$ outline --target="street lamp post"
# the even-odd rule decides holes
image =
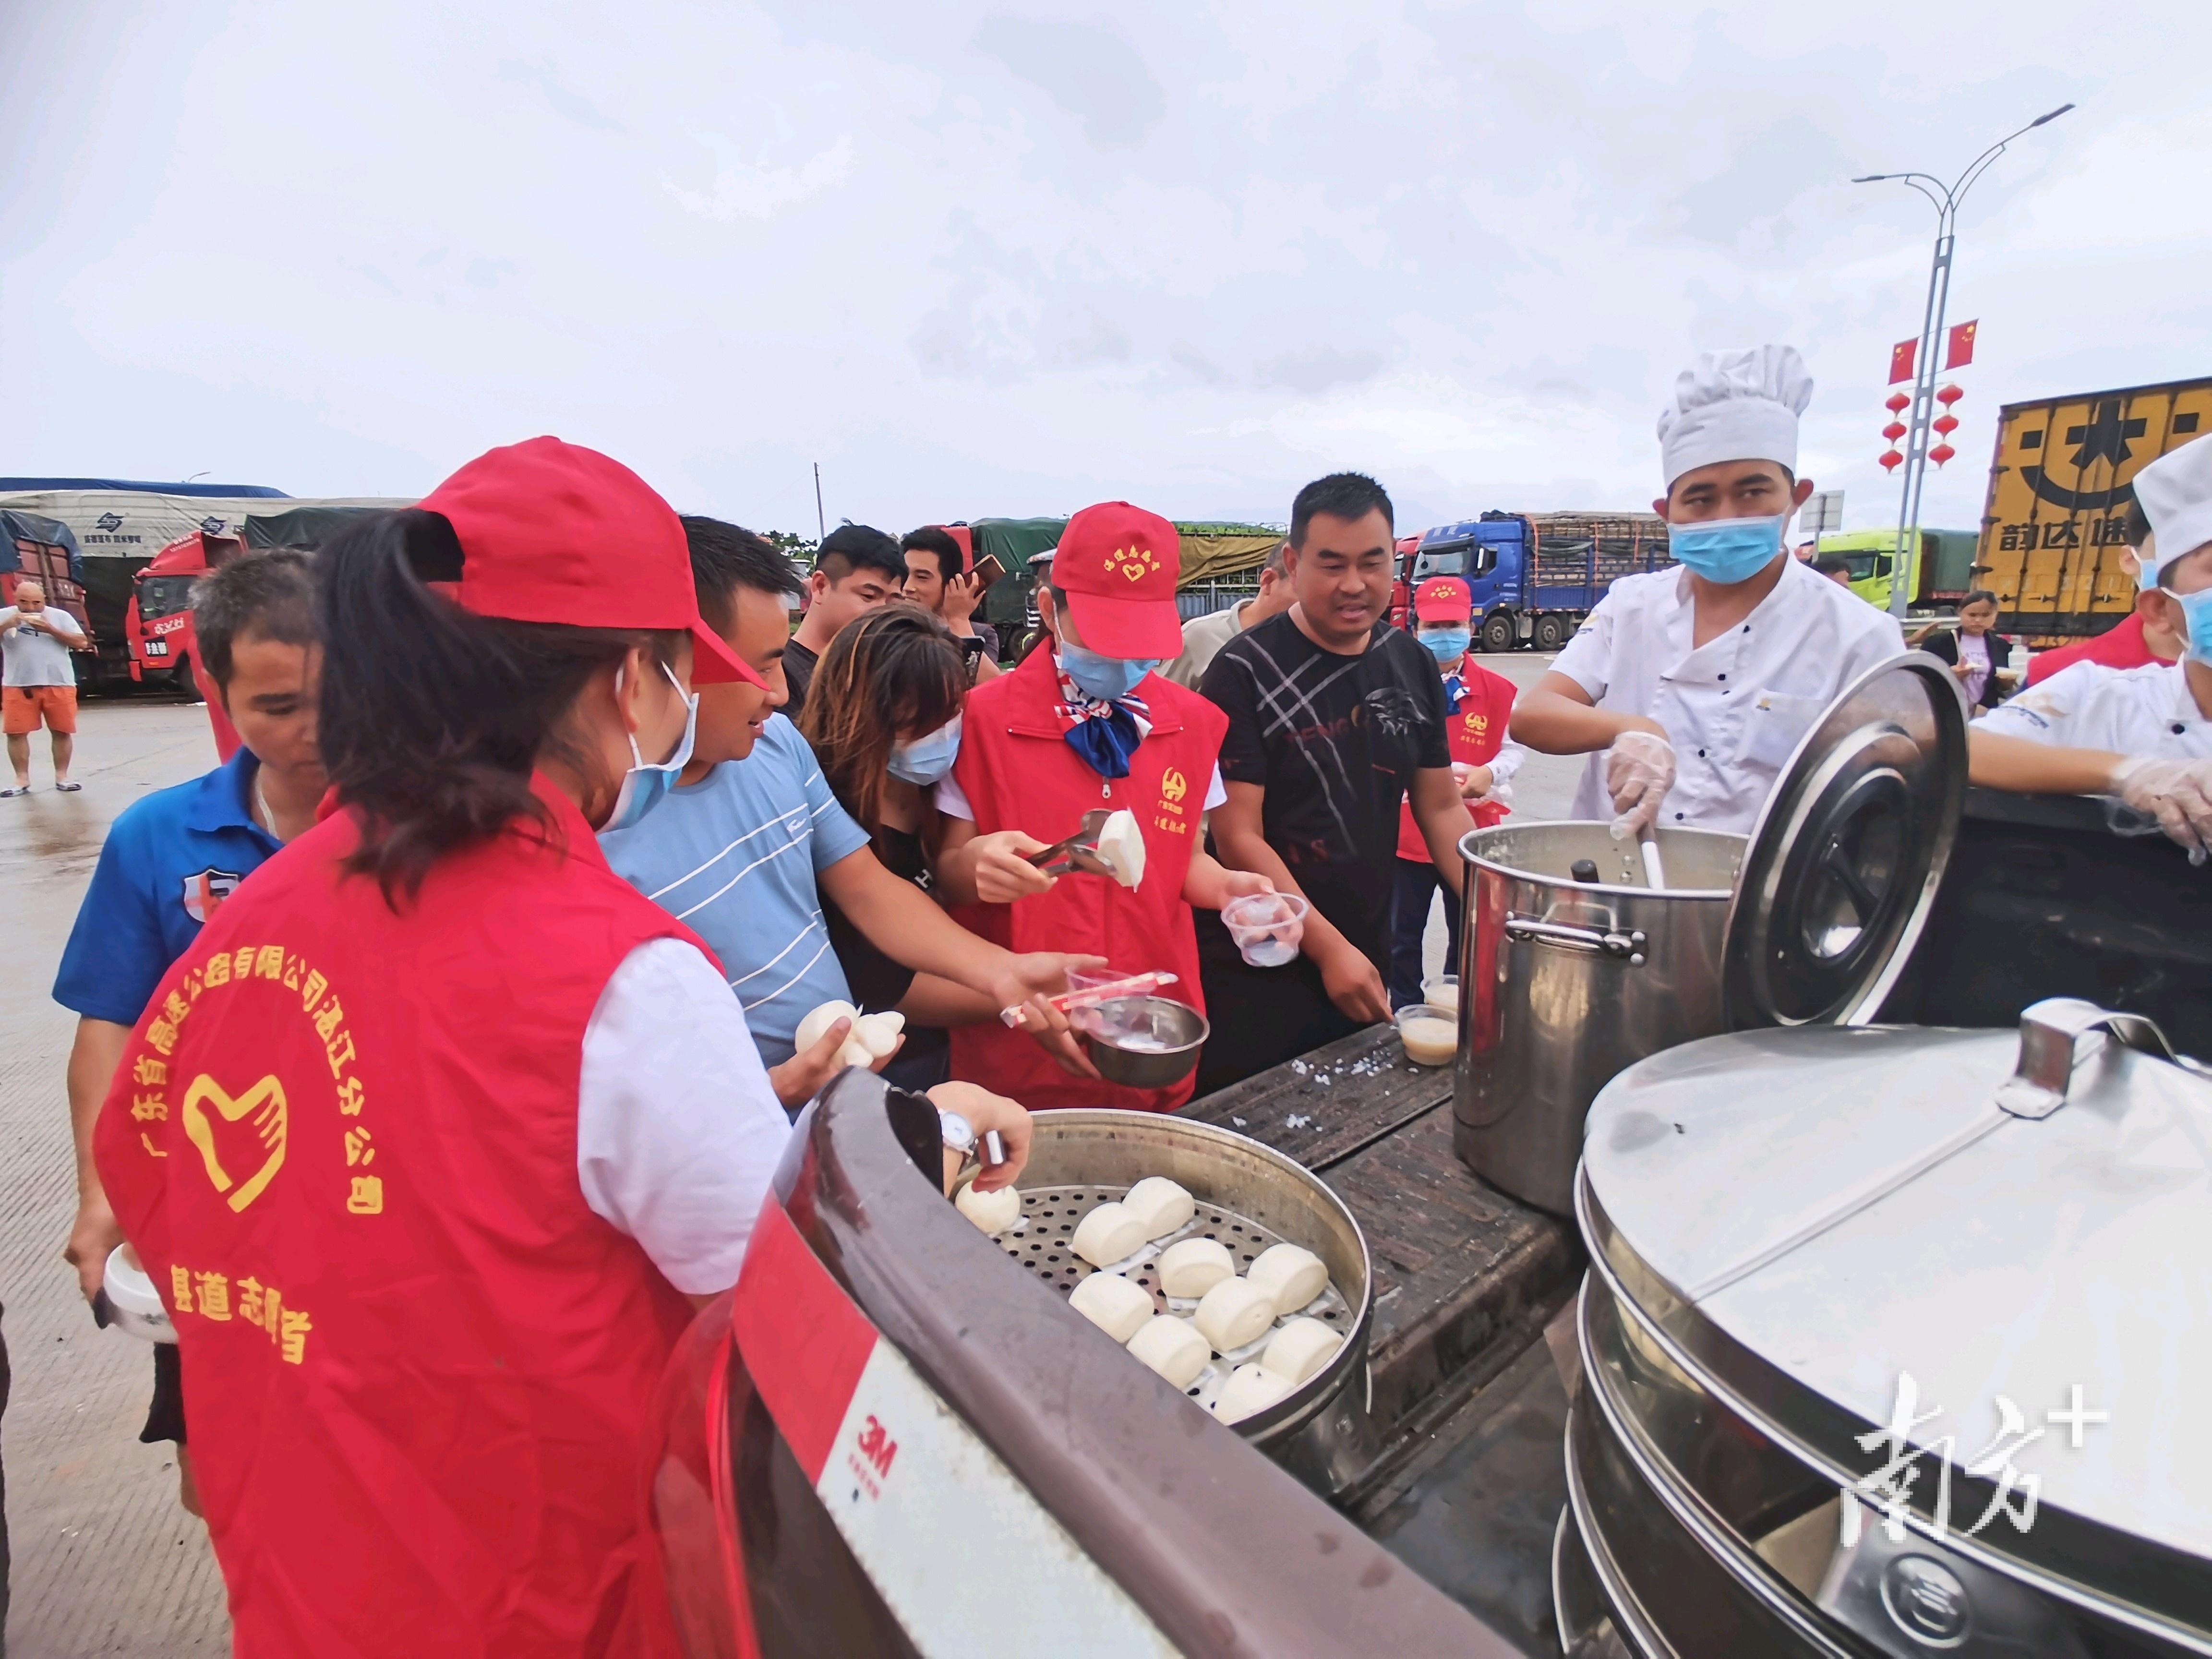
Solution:
[[[1916,358],[1916,374],[1896,543],[1893,561],[1889,610],[1900,619],[1905,615],[1911,563],[1907,549],[1917,548],[1921,501],[1937,376],[1936,353],[1945,326],[1958,210],[1966,193],[2012,141],[2074,109],[2069,102],[2039,117],[1985,150],[1948,186],[1932,175],[1918,173],[1868,175],[1852,179],[1855,184],[1890,181],[1904,182],[1929,198],[1939,214],[1929,289]]]

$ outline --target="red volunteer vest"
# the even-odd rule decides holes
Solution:
[[[1008,905],[978,904],[955,912],[971,931],[1016,951],[1048,951],[1101,955],[1115,969],[1174,971],[1179,981],[1166,993],[1204,1011],[1194,923],[1182,892],[1192,856],[1200,849],[1203,804],[1226,728],[1226,715],[1206,699],[1154,673],[1137,688],[1153,723],[1125,779],[1103,780],[1071,749],[1054,708],[1060,701],[1052,655],[1047,648],[969,694],[955,775],[972,805],[979,834],[1016,829],[1050,842],[1073,832],[1083,813],[1096,807],[1130,809],[1141,828],[1146,848],[1146,875],[1134,890],[1085,873],[1062,877],[1050,892]],[[1168,1089],[1143,1091],[1067,1075],[1030,1036],[992,1024],[955,1027],[951,1030],[952,1075],[1000,1091],[1031,1108],[1090,1106],[1167,1111],[1190,1097],[1192,1078]]]
[[[1511,682],[1468,659],[1462,661],[1461,674],[1463,693],[1458,710],[1447,720],[1447,733],[1451,760],[1472,765],[1484,765],[1495,757],[1504,743],[1516,689]],[[1409,799],[1401,804],[1398,858],[1421,864],[1431,863],[1431,853],[1414,819]],[[1503,821],[1508,809],[1493,803],[1468,807],[1473,826],[1485,829]]]
[[[635,945],[688,932],[611,873],[580,814],[540,781],[568,853],[516,832],[444,860],[398,916],[372,880],[337,875],[358,831],[352,813],[334,815],[286,848],[224,906],[164,981],[137,1030],[96,1129],[96,1162],[119,1220],[170,1305],[180,1338],[196,1472],[241,1656],[663,1656],[678,1651],[641,1506],[641,1449],[657,1382],[690,1309],[634,1243],[590,1212],[578,1186],[576,1123],[582,1035],[611,973]]]

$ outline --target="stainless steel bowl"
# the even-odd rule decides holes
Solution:
[[[1186,1004],[1155,995],[1116,998],[1079,1007],[1071,1012],[1070,1021],[1083,1036],[1086,1051],[1104,1079],[1139,1088],[1161,1088],[1177,1082],[1194,1070],[1211,1029],[1207,1019]],[[1128,1047],[1122,1033],[1134,1034],[1143,1047]]]

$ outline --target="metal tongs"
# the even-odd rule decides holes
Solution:
[[[1097,840],[1112,812],[1109,809],[1099,808],[1085,812],[1076,834],[1027,856],[1026,860],[1049,876],[1078,871],[1118,879],[1115,868],[1098,853]]]

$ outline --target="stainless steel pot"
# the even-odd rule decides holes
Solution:
[[[1721,962],[1729,912],[1748,838],[1719,832],[1661,829],[1656,836],[1669,886],[1664,892],[1648,887],[1635,847],[1613,841],[1605,823],[1566,821],[1471,830],[1460,842],[1468,876],[1463,891],[1461,1044],[1455,1087],[1455,1147],[1480,1176],[1519,1199],[1556,1213],[1571,1210],[1586,1109],[1602,1086],[1630,1064],[1677,1044],[1726,1030]],[[1595,867],[1598,880],[1575,880],[1577,862]]]
[[[1586,1112],[1600,1089],[1629,1065],[1686,1041],[1755,1026],[1862,1023],[1872,1018],[1920,932],[1948,857],[1965,790],[1965,710],[1955,675],[1926,653],[1906,653],[1869,671],[1837,696],[1799,741],[1750,835],[1660,829],[1665,890],[1649,886],[1637,848],[1613,841],[1606,823],[1505,824],[1464,836],[1461,1050],[1455,1086],[1455,1147],[1480,1176],[1525,1201],[1559,1213],[1570,1209]]]

